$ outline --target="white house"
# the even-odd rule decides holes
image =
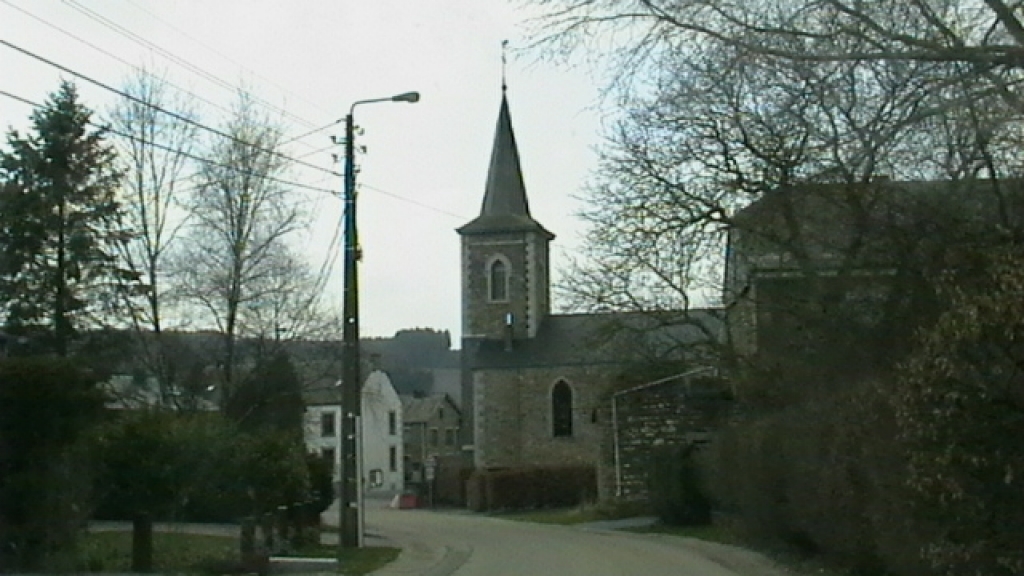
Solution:
[[[401,401],[386,373],[377,370],[370,373],[364,382],[362,392],[361,444],[362,448],[362,476],[364,483],[364,494],[393,494],[404,490],[403,449],[401,432],[403,426]],[[307,450],[320,454],[333,463],[335,481],[339,481],[340,459],[339,447],[340,421],[340,382],[332,386],[315,389],[306,394],[305,438]]]
[[[371,373],[364,383],[362,391],[362,444],[364,485],[366,493],[382,492],[393,493],[404,490],[404,483],[402,430],[403,428],[401,400],[386,373],[378,370]]]

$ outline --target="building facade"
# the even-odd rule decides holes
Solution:
[[[391,494],[404,490],[403,450],[401,433],[403,426],[401,401],[385,372],[376,370],[367,376],[362,389],[362,418],[360,423],[361,461],[361,474],[366,494]],[[339,386],[337,391],[322,387],[307,395],[305,419],[305,439],[307,450],[320,455],[333,463],[333,475],[336,482],[340,477],[340,460],[339,443],[341,406],[339,400],[341,391]]]
[[[702,310],[679,311],[675,323],[651,314],[551,314],[549,246],[555,236],[531,216],[506,94],[501,101],[480,216],[458,229],[461,241],[463,360],[462,375],[463,447],[474,468],[486,470],[523,467],[592,466],[597,473],[599,494],[610,495],[613,478],[610,415],[611,393],[636,366],[659,354],[716,338],[721,324],[715,314]],[[683,361],[686,354],[676,353],[676,360]]]
[[[402,398],[404,423],[403,438],[405,461],[406,482],[419,483],[425,480],[424,470],[426,463],[432,459],[435,463],[438,457],[446,457],[459,454],[461,450],[460,438],[461,412],[452,398],[444,393],[421,398],[406,396]]]

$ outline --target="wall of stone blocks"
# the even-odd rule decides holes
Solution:
[[[610,427],[608,441],[612,448],[612,494],[623,500],[640,500],[646,498],[652,450],[660,446],[683,445],[693,442],[702,443],[710,440],[714,431],[729,419],[734,405],[721,388],[692,389],[684,382],[671,382],[666,384],[619,395],[616,401],[616,426]]]
[[[462,281],[463,333],[467,336],[481,336],[498,339],[505,337],[506,315],[511,312],[514,316],[513,334],[515,338],[534,337],[542,321],[550,312],[550,293],[548,276],[549,254],[547,237],[537,232],[520,232],[480,236],[464,236],[462,240]],[[498,254],[510,263],[508,301],[490,302],[489,294],[488,266]]]
[[[475,383],[478,422],[487,422],[485,430],[478,428],[476,440],[478,467],[490,468],[519,466],[598,465],[607,418],[602,408],[607,399],[613,377],[617,372],[614,367],[554,367],[511,370],[493,370],[476,372]],[[552,427],[551,389],[558,380],[565,380],[573,389],[573,436],[554,438]]]
[[[527,280],[528,260],[525,234],[489,235],[485,237],[467,236],[462,238],[463,318],[463,333],[467,336],[482,336],[490,338],[503,338],[505,330],[505,316],[510,313],[520,320],[516,325],[516,337],[525,337],[528,300]],[[508,261],[510,268],[508,291],[509,301],[495,302],[489,301],[489,287],[487,266],[498,253]]]

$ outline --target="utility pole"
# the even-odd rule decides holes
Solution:
[[[385,101],[416,103],[420,97],[419,92],[407,92],[390,97],[356,101],[351,106],[345,121],[344,224],[344,270],[343,339],[341,397],[341,428],[339,438],[340,473],[339,500],[339,556],[343,548],[360,548],[362,539],[362,498],[361,459],[359,436],[360,430],[362,388],[360,358],[358,263],[361,257],[356,224],[355,145],[354,109],[358,105]]]
[[[361,413],[361,382],[360,365],[358,271],[359,249],[356,225],[356,204],[354,160],[354,127],[352,110],[345,118],[344,229],[344,278],[342,384],[341,405],[339,522],[340,532],[340,544],[342,548],[359,548],[359,481],[357,439],[359,420]]]

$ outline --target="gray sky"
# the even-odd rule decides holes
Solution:
[[[521,23],[532,15],[503,0],[0,0],[0,38],[104,83],[119,86],[138,64],[164,72],[169,81],[192,94],[203,123],[216,127],[242,85],[267,104],[293,137],[342,118],[353,101],[417,90],[423,95],[418,104],[384,103],[357,107],[355,117],[365,133],[356,140],[368,150],[360,160],[359,224],[364,256],[361,269],[362,331],[366,336],[389,336],[400,328],[429,327],[459,333],[459,243],[454,229],[475,216],[479,209],[501,93],[501,41],[509,39],[508,94],[533,216],[556,235],[552,263],[556,279],[583,228],[574,217],[580,206],[575,199],[594,164],[600,121],[597,84],[586,71],[537,62],[533,55],[518,56],[514,48],[526,45]],[[114,95],[0,44],[0,89],[40,103],[65,78],[75,80],[87,104],[102,114],[114,101]],[[315,269],[322,263],[341,213],[341,200],[313,192],[308,200],[313,217],[309,236],[300,242]],[[329,135],[341,136],[342,125],[290,143],[285,153],[321,167],[342,171],[331,159]],[[0,96],[0,127],[26,128],[31,108]],[[289,175],[291,180],[340,191],[342,179],[298,165]],[[339,260],[328,285],[333,302],[340,304],[341,265]]]

